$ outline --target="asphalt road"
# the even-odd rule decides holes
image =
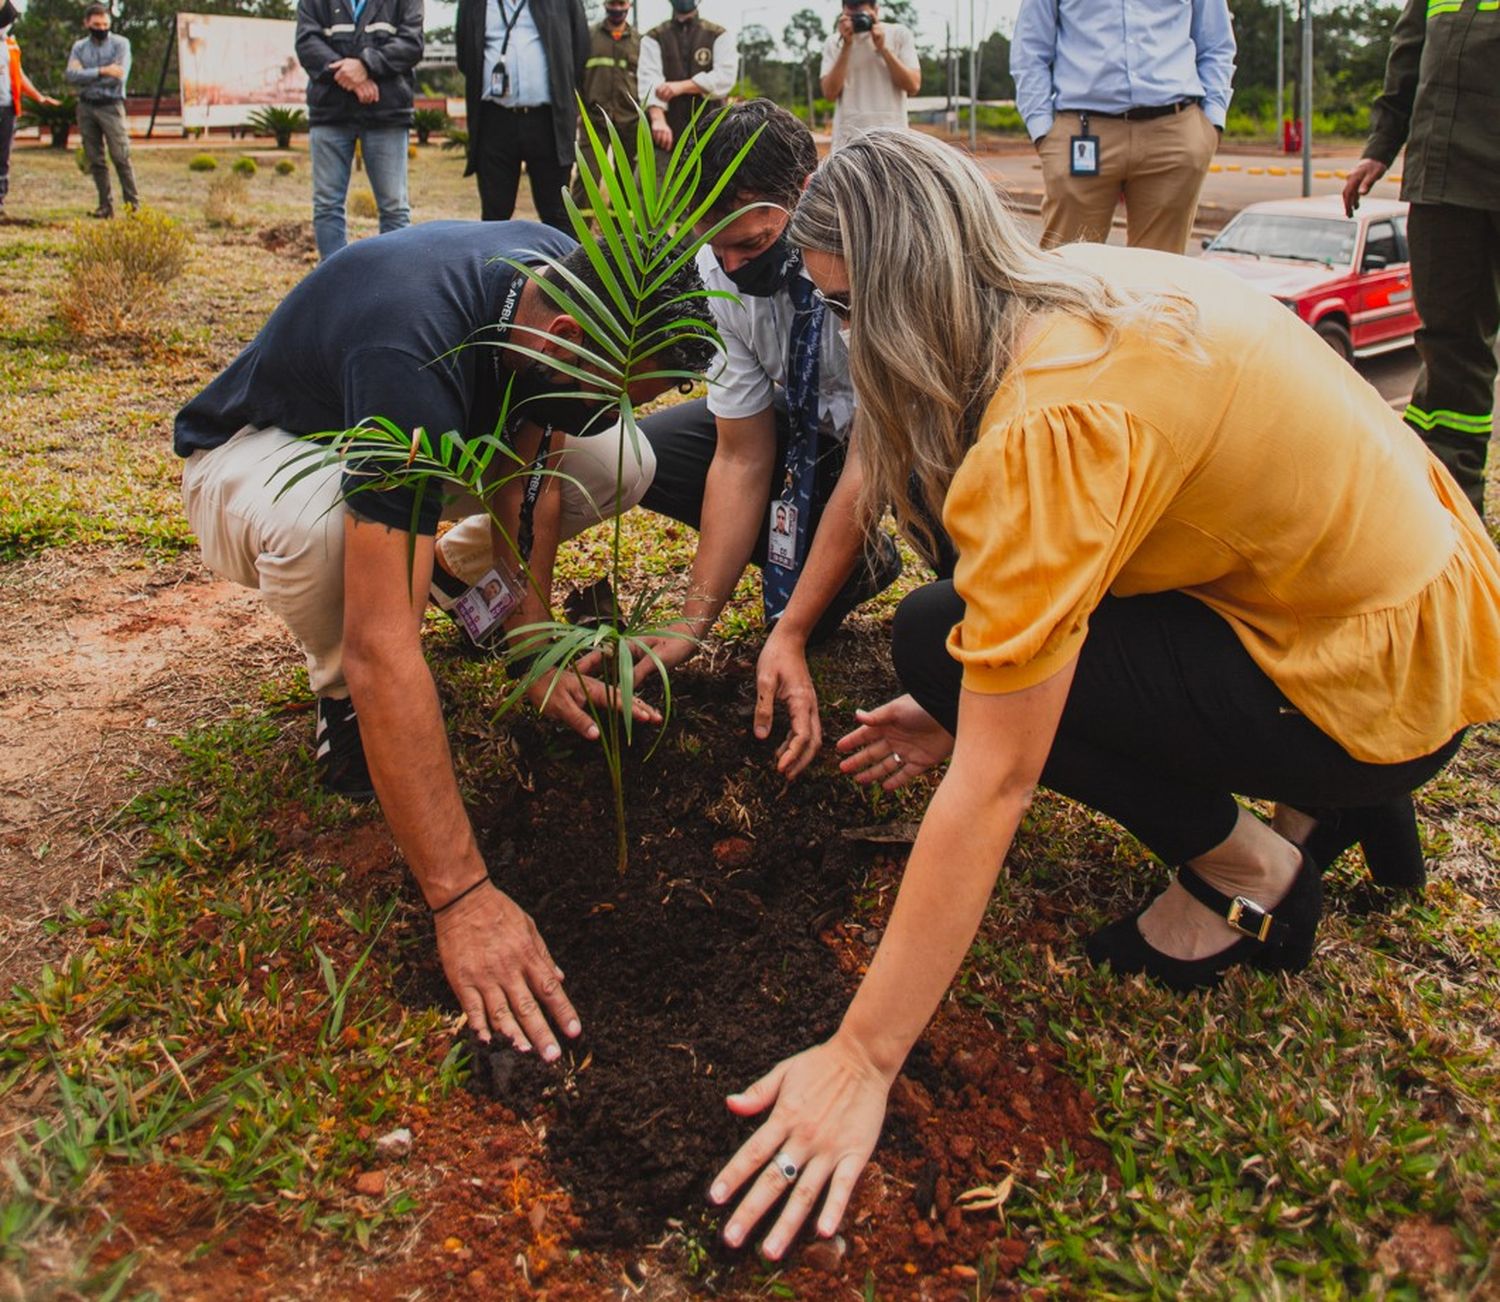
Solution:
[[[1211,235],[1247,204],[1267,200],[1299,197],[1301,193],[1301,165],[1298,157],[1220,153],[1206,181],[1200,207],[1198,234]],[[1005,188],[1034,234],[1039,233],[1041,223],[1035,215],[1042,197],[1040,164],[1032,153],[982,156],[978,160],[985,171]],[[1355,363],[1358,369],[1396,409],[1405,409],[1419,364],[1414,348],[1407,348]],[[1357,154],[1320,156],[1314,159],[1313,194],[1339,193],[1344,181],[1336,174],[1355,165]],[[1400,161],[1377,186],[1373,193],[1385,197],[1397,196]],[[1109,242],[1125,244],[1122,206]],[[1188,250],[1191,255],[1199,251],[1196,240]]]

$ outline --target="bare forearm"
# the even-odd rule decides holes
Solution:
[[[842,46],[834,64],[821,78],[821,89],[825,99],[837,99],[842,92],[847,76],[851,48],[846,39]]]
[[[770,468],[768,461],[729,459],[717,456],[707,472],[701,516],[703,523],[698,550],[691,570],[689,590],[683,612],[698,637],[707,633],[730,596],[750,558],[761,523]]]
[[[1027,802],[1026,792],[1014,791],[995,801],[975,792],[956,768],[944,780],[929,807],[909,861],[885,935],[841,1026],[840,1034],[852,1038],[879,1069],[892,1078],[935,1011],[972,942]]]
[[[359,721],[366,760],[388,824],[429,905],[440,906],[486,873],[457,784],[436,688],[416,640],[407,652],[372,647],[367,653],[354,645],[346,646],[345,667]]]
[[[915,94],[920,87],[921,81],[920,69],[913,69],[904,63],[888,48],[882,51],[882,55],[894,85],[907,94]]]

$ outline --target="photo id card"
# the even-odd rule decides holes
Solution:
[[[797,563],[797,506],[781,499],[772,502],[771,509],[768,548],[768,559],[771,564],[786,568],[794,568]]]
[[[1098,176],[1100,171],[1099,156],[1099,137],[1095,135],[1083,134],[1070,137],[1070,176]]]
[[[485,574],[478,582],[454,602],[452,612],[462,623],[471,638],[477,643],[485,641],[519,605],[522,595],[519,583],[493,568]]]

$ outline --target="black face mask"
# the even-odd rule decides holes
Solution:
[[[96,43],[101,44],[108,39],[110,33],[108,29],[102,30],[90,27],[89,32],[90,38]]]
[[[578,387],[579,382],[572,377],[552,374],[543,363],[532,361],[525,370],[515,375],[510,388],[510,415],[577,437],[585,437],[602,432],[615,418],[615,406],[606,399],[592,400],[574,397],[556,396],[559,392]]]
[[[677,15],[682,16],[690,15],[696,11],[699,4],[699,0],[671,0],[673,10]]]
[[[772,297],[787,284],[801,267],[800,251],[791,245],[784,232],[765,250],[733,271],[724,272],[741,293],[756,297]]]
[[[617,9],[605,8],[606,20],[610,26],[615,27],[624,26],[629,16],[629,8],[623,8]]]

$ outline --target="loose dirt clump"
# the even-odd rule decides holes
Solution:
[[[879,936],[881,917],[848,924],[857,888],[891,898],[900,864],[841,838],[838,831],[871,823],[871,799],[828,765],[787,786],[773,771],[774,742],[756,743],[747,726],[754,688],[749,664],[715,675],[681,674],[673,689],[674,718],[658,755],[626,762],[632,856],[625,876],[615,873],[604,770],[591,750],[523,724],[514,730],[520,779],[479,816],[480,839],[498,884],[526,904],[566,978],[586,1031],[554,1069],[505,1047],[475,1048],[471,1089],[544,1132],[548,1164],[569,1194],[573,1244],[636,1251],[661,1238],[692,1245],[684,1260],[707,1277],[753,1270],[755,1258],[719,1247],[720,1215],[706,1203],[710,1179],[754,1128],[728,1112],[723,1098],[744,1088],[780,1059],[830,1035]],[[1008,1045],[974,1009],[948,1004],[895,1088],[882,1146],[845,1225],[847,1256],[817,1250],[801,1269],[911,1284],[913,1272],[962,1281],[949,1267],[982,1261],[988,1274],[1010,1275],[1026,1256],[1026,1244],[1005,1234],[1004,1195],[988,1204],[982,1190],[1032,1171],[1048,1147],[1070,1146],[1086,1165],[1107,1169],[1104,1153],[1090,1138],[1092,1103],[1062,1072],[1051,1044]],[[407,999],[448,998],[435,964],[410,971]]]

